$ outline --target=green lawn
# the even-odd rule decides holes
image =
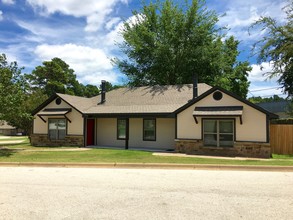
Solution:
[[[32,147],[27,140],[23,143],[11,145],[0,145],[0,162],[59,162],[70,163],[74,162],[81,163],[170,163],[193,164],[212,164],[247,165],[270,165],[293,166],[293,155],[273,155],[273,159],[267,160],[250,160],[220,159],[201,158],[197,157],[189,158],[185,157],[157,156],[152,155],[152,152],[129,150],[99,149],[92,149],[84,151],[65,151],[66,147],[55,148],[41,147]]]
[[[0,136],[0,144],[1,146],[1,142],[12,141],[18,141],[22,140],[24,141],[28,140],[28,137],[26,136]]]

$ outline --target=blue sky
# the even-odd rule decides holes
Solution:
[[[109,81],[114,84],[122,84],[126,77],[111,65],[110,58],[119,55],[119,51],[115,43],[123,41],[118,33],[122,26],[122,20],[133,19],[131,11],[141,7],[140,0],[62,0],[58,1],[52,0],[0,0],[0,53],[5,53],[9,61],[17,61],[20,66],[24,66],[27,73],[46,60],[50,60],[55,57],[61,58],[73,68],[79,81],[85,84],[99,85],[102,79]],[[249,76],[251,83],[249,96],[254,95],[268,96],[282,93],[275,79],[267,80],[262,74],[270,69],[269,63],[263,63],[264,71],[260,71],[260,66],[256,64],[255,57],[251,57],[250,51],[254,41],[261,38],[265,33],[255,29],[249,36],[247,29],[249,25],[261,16],[270,16],[283,23],[286,17],[282,9],[286,4],[286,0],[206,0],[208,9],[214,10],[219,14],[227,14],[219,19],[219,26],[225,26],[229,28],[228,35],[233,35],[241,42],[239,48],[241,52],[239,60],[249,60],[253,68]]]

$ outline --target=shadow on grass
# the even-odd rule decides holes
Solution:
[[[5,149],[0,149],[0,157],[9,157],[13,155],[13,154],[17,152],[18,151],[13,149],[9,149],[3,148]]]
[[[6,147],[11,146],[26,146],[30,143],[26,142],[23,142],[19,143],[9,143],[1,144],[0,142],[0,147],[5,147],[8,146]]]

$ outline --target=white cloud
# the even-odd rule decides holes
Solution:
[[[10,4],[11,5],[15,3],[15,1],[13,0],[2,0],[3,5],[4,4],[8,4],[9,5]]]
[[[99,84],[102,79],[107,80],[112,83],[118,83],[118,79],[119,75],[115,73],[109,59],[105,53],[105,52],[100,49],[83,46],[72,44],[56,45],[52,45],[44,44],[36,47],[35,53],[40,60],[50,60],[55,57],[58,57],[65,61],[71,68],[75,70],[77,77],[82,83]]]
[[[264,81],[268,79],[268,73],[272,72],[272,63],[266,62],[264,62],[259,65],[260,64],[253,64],[251,65],[252,69],[252,71],[250,72],[248,77],[249,81]],[[275,78],[277,77],[272,77]]]
[[[123,37],[122,37],[121,33],[123,30],[124,25],[124,21],[120,21],[114,28],[114,29],[106,34],[104,40],[105,41],[104,44],[108,46],[114,46],[116,42],[117,43],[122,43],[123,41]],[[138,23],[138,22],[143,20],[143,16],[141,15],[139,15],[139,19],[137,19],[137,17],[133,15],[134,16],[129,17],[126,21],[127,22],[132,26]]]
[[[107,30],[110,30],[116,26],[121,20],[121,19],[117,17],[114,17],[112,18],[107,22],[105,26]]]
[[[68,23],[63,24],[59,23],[58,25],[54,24],[46,23],[39,21],[31,21],[19,20],[15,20],[18,26],[29,31],[31,33],[23,35],[23,38],[27,41],[36,42],[38,43],[54,41],[54,42],[59,41],[56,43],[60,43],[60,41],[65,41],[69,39],[71,40],[69,41],[74,41],[74,39],[82,38],[82,34],[79,26]]]
[[[93,32],[99,30],[107,21],[107,16],[112,12],[115,5],[119,3],[123,3],[125,4],[129,1],[125,0],[85,0],[81,1],[79,0],[63,1],[59,1],[57,5],[55,0],[26,0],[30,5],[34,7],[34,9],[41,12],[41,14],[46,15],[53,14],[58,12],[65,15],[70,15],[76,17],[86,17],[87,22],[87,26],[85,28],[86,31]]]
[[[248,97],[257,96],[266,97],[270,97],[274,95],[277,95],[285,98],[287,95],[283,93],[283,91],[280,87],[276,82],[269,82],[271,83],[256,84],[252,84],[249,88],[249,90]]]
[[[236,36],[238,40],[247,42],[260,38],[264,33],[257,29],[252,30],[249,36],[248,30],[249,26],[254,22],[258,20],[262,16],[269,16],[275,19],[280,22],[284,22],[286,15],[281,9],[286,5],[286,1],[282,1],[280,0],[276,1],[270,0],[250,0],[242,1],[228,0],[224,0],[224,3],[221,4],[221,8],[218,6],[210,4],[209,6],[212,8],[218,7],[217,10],[221,13],[225,13],[226,16],[220,17],[218,24],[221,26],[227,26],[230,30],[227,34]]]
[[[253,68],[252,70],[249,74],[248,78],[251,83],[249,88],[249,92],[248,97],[255,96],[260,96],[267,97],[275,95],[280,95],[284,97],[283,92],[279,85],[277,81],[279,77],[268,78],[268,77],[267,73],[272,71],[272,66],[273,65],[268,62],[264,62],[259,65],[260,64],[254,64],[250,66]]]
[[[0,21],[3,20],[3,13],[0,9]]]

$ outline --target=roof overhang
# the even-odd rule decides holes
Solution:
[[[238,117],[240,118],[240,122],[242,125],[242,120],[243,106],[210,106],[206,107],[195,107],[194,111],[193,112],[193,116],[195,120],[196,123],[198,123],[197,117],[203,117],[207,116],[212,117],[210,116],[217,117]]]
[[[37,115],[42,121],[46,123],[46,120],[41,116],[64,116],[71,124],[71,120],[65,115],[72,111],[72,109],[70,108],[51,108],[49,109],[44,109],[44,110],[39,112]]]

